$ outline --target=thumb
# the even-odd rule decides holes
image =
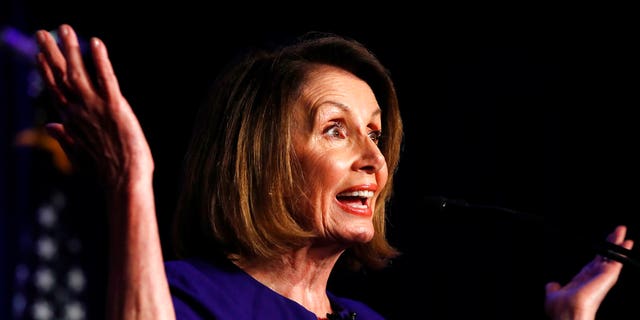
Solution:
[[[73,140],[66,132],[64,125],[60,123],[45,123],[45,129],[48,134],[59,142],[67,154],[68,149],[73,145]]]

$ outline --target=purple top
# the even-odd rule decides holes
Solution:
[[[166,261],[165,266],[177,319],[182,320],[201,319],[266,320],[270,319],[285,320],[317,320],[317,316],[296,302],[281,295],[260,283],[245,272],[229,261],[220,263],[196,258],[180,260]],[[336,296],[327,291],[334,313],[330,319],[339,320],[376,320],[384,318],[362,302]]]

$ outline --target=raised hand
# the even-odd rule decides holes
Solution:
[[[571,281],[563,286],[557,282],[551,282],[547,283],[546,288],[545,311],[552,319],[573,320],[582,319],[587,320],[591,320],[595,319],[598,308],[609,291],[617,281],[623,266],[622,263],[608,259],[602,256],[598,255],[581,269],[579,273],[574,276]],[[630,250],[633,246],[633,240],[625,239],[627,230],[626,226],[621,225],[616,227],[614,231],[608,235],[607,241],[623,247]]]
[[[37,56],[38,66],[45,84],[54,97],[54,106],[60,116],[61,123],[48,123],[47,128],[49,133],[57,139],[71,160],[75,168],[84,168],[88,166],[95,170],[100,182],[104,183],[107,190],[114,192],[126,188],[130,181],[142,178],[149,179],[154,169],[153,159],[147,142],[140,125],[129,104],[121,92],[104,44],[97,38],[90,38],[90,48],[95,68],[95,79],[92,78],[84,64],[81,48],[74,30],[68,25],[60,25],[58,32],[61,42],[60,46],[49,32],[40,29],[36,34],[40,50]]]
[[[38,66],[47,88],[54,98],[54,106],[60,117],[60,122],[46,124],[48,132],[55,137],[67,154],[76,169],[93,169],[88,174],[95,174],[104,187],[109,219],[109,275],[107,298],[107,319],[176,319],[164,269],[162,252],[156,216],[153,183],[154,164],[151,152],[141,127],[127,100],[122,95],[104,44],[97,38],[90,38],[90,51],[95,69],[95,79],[91,76],[84,64],[81,49],[75,32],[68,24],[59,27],[60,46],[49,32],[40,29],[36,34],[40,50],[37,56]]]

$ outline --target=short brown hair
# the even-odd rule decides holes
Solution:
[[[393,189],[393,177],[398,165],[403,135],[403,128],[395,88],[388,71],[374,54],[357,41],[333,34],[313,32],[304,35],[291,44],[270,51],[256,50],[244,56],[238,63],[230,65],[215,81],[209,98],[199,111],[185,162],[183,186],[178,203],[173,241],[179,257],[218,254],[237,256],[246,259],[268,259],[305,245],[316,235],[296,217],[291,204],[300,193],[296,178],[299,166],[294,156],[289,132],[292,109],[309,72],[319,64],[331,65],[349,71],[366,82],[371,87],[382,110],[384,138],[380,145],[390,173],[387,184],[381,192],[373,216],[375,234],[370,242],[356,245],[345,255],[351,266],[382,267],[399,252],[387,241],[385,210]]]

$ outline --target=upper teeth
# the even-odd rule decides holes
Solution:
[[[373,197],[374,193],[373,191],[361,190],[362,191],[358,191],[344,192],[339,194],[339,196],[347,196],[356,197],[369,198]]]

